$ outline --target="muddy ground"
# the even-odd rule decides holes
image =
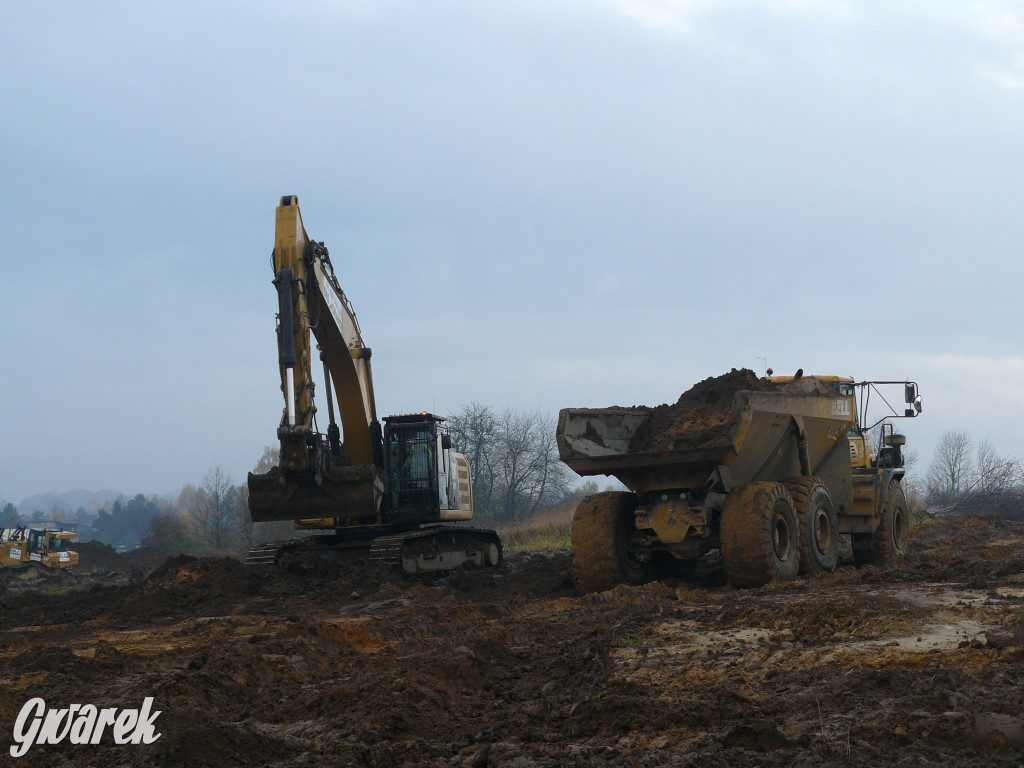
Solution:
[[[738,591],[727,587],[712,555],[693,581],[674,580],[586,595],[574,589],[568,552],[512,553],[498,572],[469,572],[428,582],[407,581],[384,567],[292,560],[277,569],[248,569],[234,560],[172,558],[144,577],[113,568],[72,583],[0,590],[0,764],[43,766],[727,766],[1021,765],[1024,752],[1024,524],[972,518],[918,527],[908,559],[897,567],[844,567],[827,577]],[[51,706],[92,703],[102,707],[139,707],[146,696],[154,696],[160,739],[150,745],[46,745],[18,761],[7,756],[15,718],[25,701],[38,694]]]

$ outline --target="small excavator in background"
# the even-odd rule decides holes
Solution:
[[[296,530],[316,531],[324,534],[259,545],[248,552],[247,564],[274,564],[283,552],[303,548],[323,555],[368,548],[370,557],[399,564],[406,575],[446,571],[468,565],[495,567],[502,561],[502,544],[495,531],[451,524],[473,518],[473,499],[469,462],[454,447],[444,419],[427,412],[389,416],[381,423],[377,417],[371,368],[371,350],[366,346],[353,308],[337,280],[326,246],[307,237],[296,196],[285,196],[277,207],[273,269],[278,298],[277,335],[281,384],[285,405],[277,432],[280,443],[279,463],[266,473],[248,475],[250,518],[255,522],[290,520]],[[311,335],[315,338],[323,370],[328,418],[327,433],[317,431]]]

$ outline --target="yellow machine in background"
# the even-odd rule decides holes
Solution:
[[[0,569],[25,570],[33,569],[42,574],[51,575],[70,568],[78,564],[79,554],[67,548],[77,534],[69,531],[59,531],[12,526],[6,529],[0,529]]]
[[[335,543],[340,548],[369,547],[375,558],[398,562],[407,573],[451,570],[464,564],[495,567],[501,561],[501,542],[494,531],[442,524],[470,520],[474,512],[469,464],[464,455],[456,451],[443,418],[426,412],[389,416],[381,423],[377,417],[371,367],[371,350],[366,346],[353,307],[339,284],[326,246],[307,237],[296,196],[285,196],[277,207],[273,270],[278,299],[277,345],[284,407],[277,432],[280,443],[279,465],[266,473],[248,475],[250,517],[255,522],[290,520],[298,530],[333,531],[334,536],[316,536],[319,551]],[[314,401],[313,338],[323,367],[328,423],[326,433],[318,431]],[[246,561],[251,564],[274,563],[283,550],[303,545],[295,541],[255,546]]]

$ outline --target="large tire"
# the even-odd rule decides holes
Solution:
[[[808,575],[833,572],[838,564],[839,552],[839,540],[838,521],[831,496],[826,486],[817,477],[798,477],[785,480],[784,484],[793,500],[799,526],[800,558],[798,573]]]
[[[792,579],[797,573],[799,565],[799,529],[792,499],[784,486],[775,482],[757,482],[736,487],[727,495],[721,515],[721,527],[722,555],[730,584],[737,587],[757,587],[769,582]]]
[[[640,584],[650,581],[653,576],[652,564],[637,559],[631,549],[630,540],[635,530],[635,514],[637,499],[633,493],[607,492],[586,497],[578,505],[573,518],[571,533],[573,565],[577,583],[586,593],[610,589],[621,583]]]
[[[879,525],[873,534],[854,536],[853,541],[854,560],[858,564],[882,564],[893,563],[904,557],[908,545],[909,517],[904,489],[899,479],[894,479],[889,484],[886,501],[879,519]]]

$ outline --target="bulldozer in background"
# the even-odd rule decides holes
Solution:
[[[805,574],[832,572],[838,563],[839,535],[850,535],[854,560],[859,564],[890,561],[905,555],[909,525],[902,451],[906,441],[886,419],[915,416],[922,410],[916,382],[859,382],[840,376],[772,376],[769,368],[766,391],[738,391],[733,395],[731,425],[716,437],[697,447],[632,453],[629,446],[650,408],[561,409],[556,434],[561,460],[580,475],[612,475],[630,491],[598,493],[580,501],[572,523],[573,566],[578,584],[588,592],[611,588],[619,583],[640,584],[663,575],[683,575],[707,552],[719,548],[730,584],[746,588]],[[901,385],[907,406],[903,413],[892,412],[868,427],[861,420],[871,396],[881,385]],[[882,447],[876,450],[871,431],[879,427]]]
[[[12,524],[9,528],[0,529],[0,570],[24,571],[33,570],[42,575],[55,575],[77,565],[79,561],[79,554],[68,549],[69,544],[76,536],[75,532],[16,526]]]

